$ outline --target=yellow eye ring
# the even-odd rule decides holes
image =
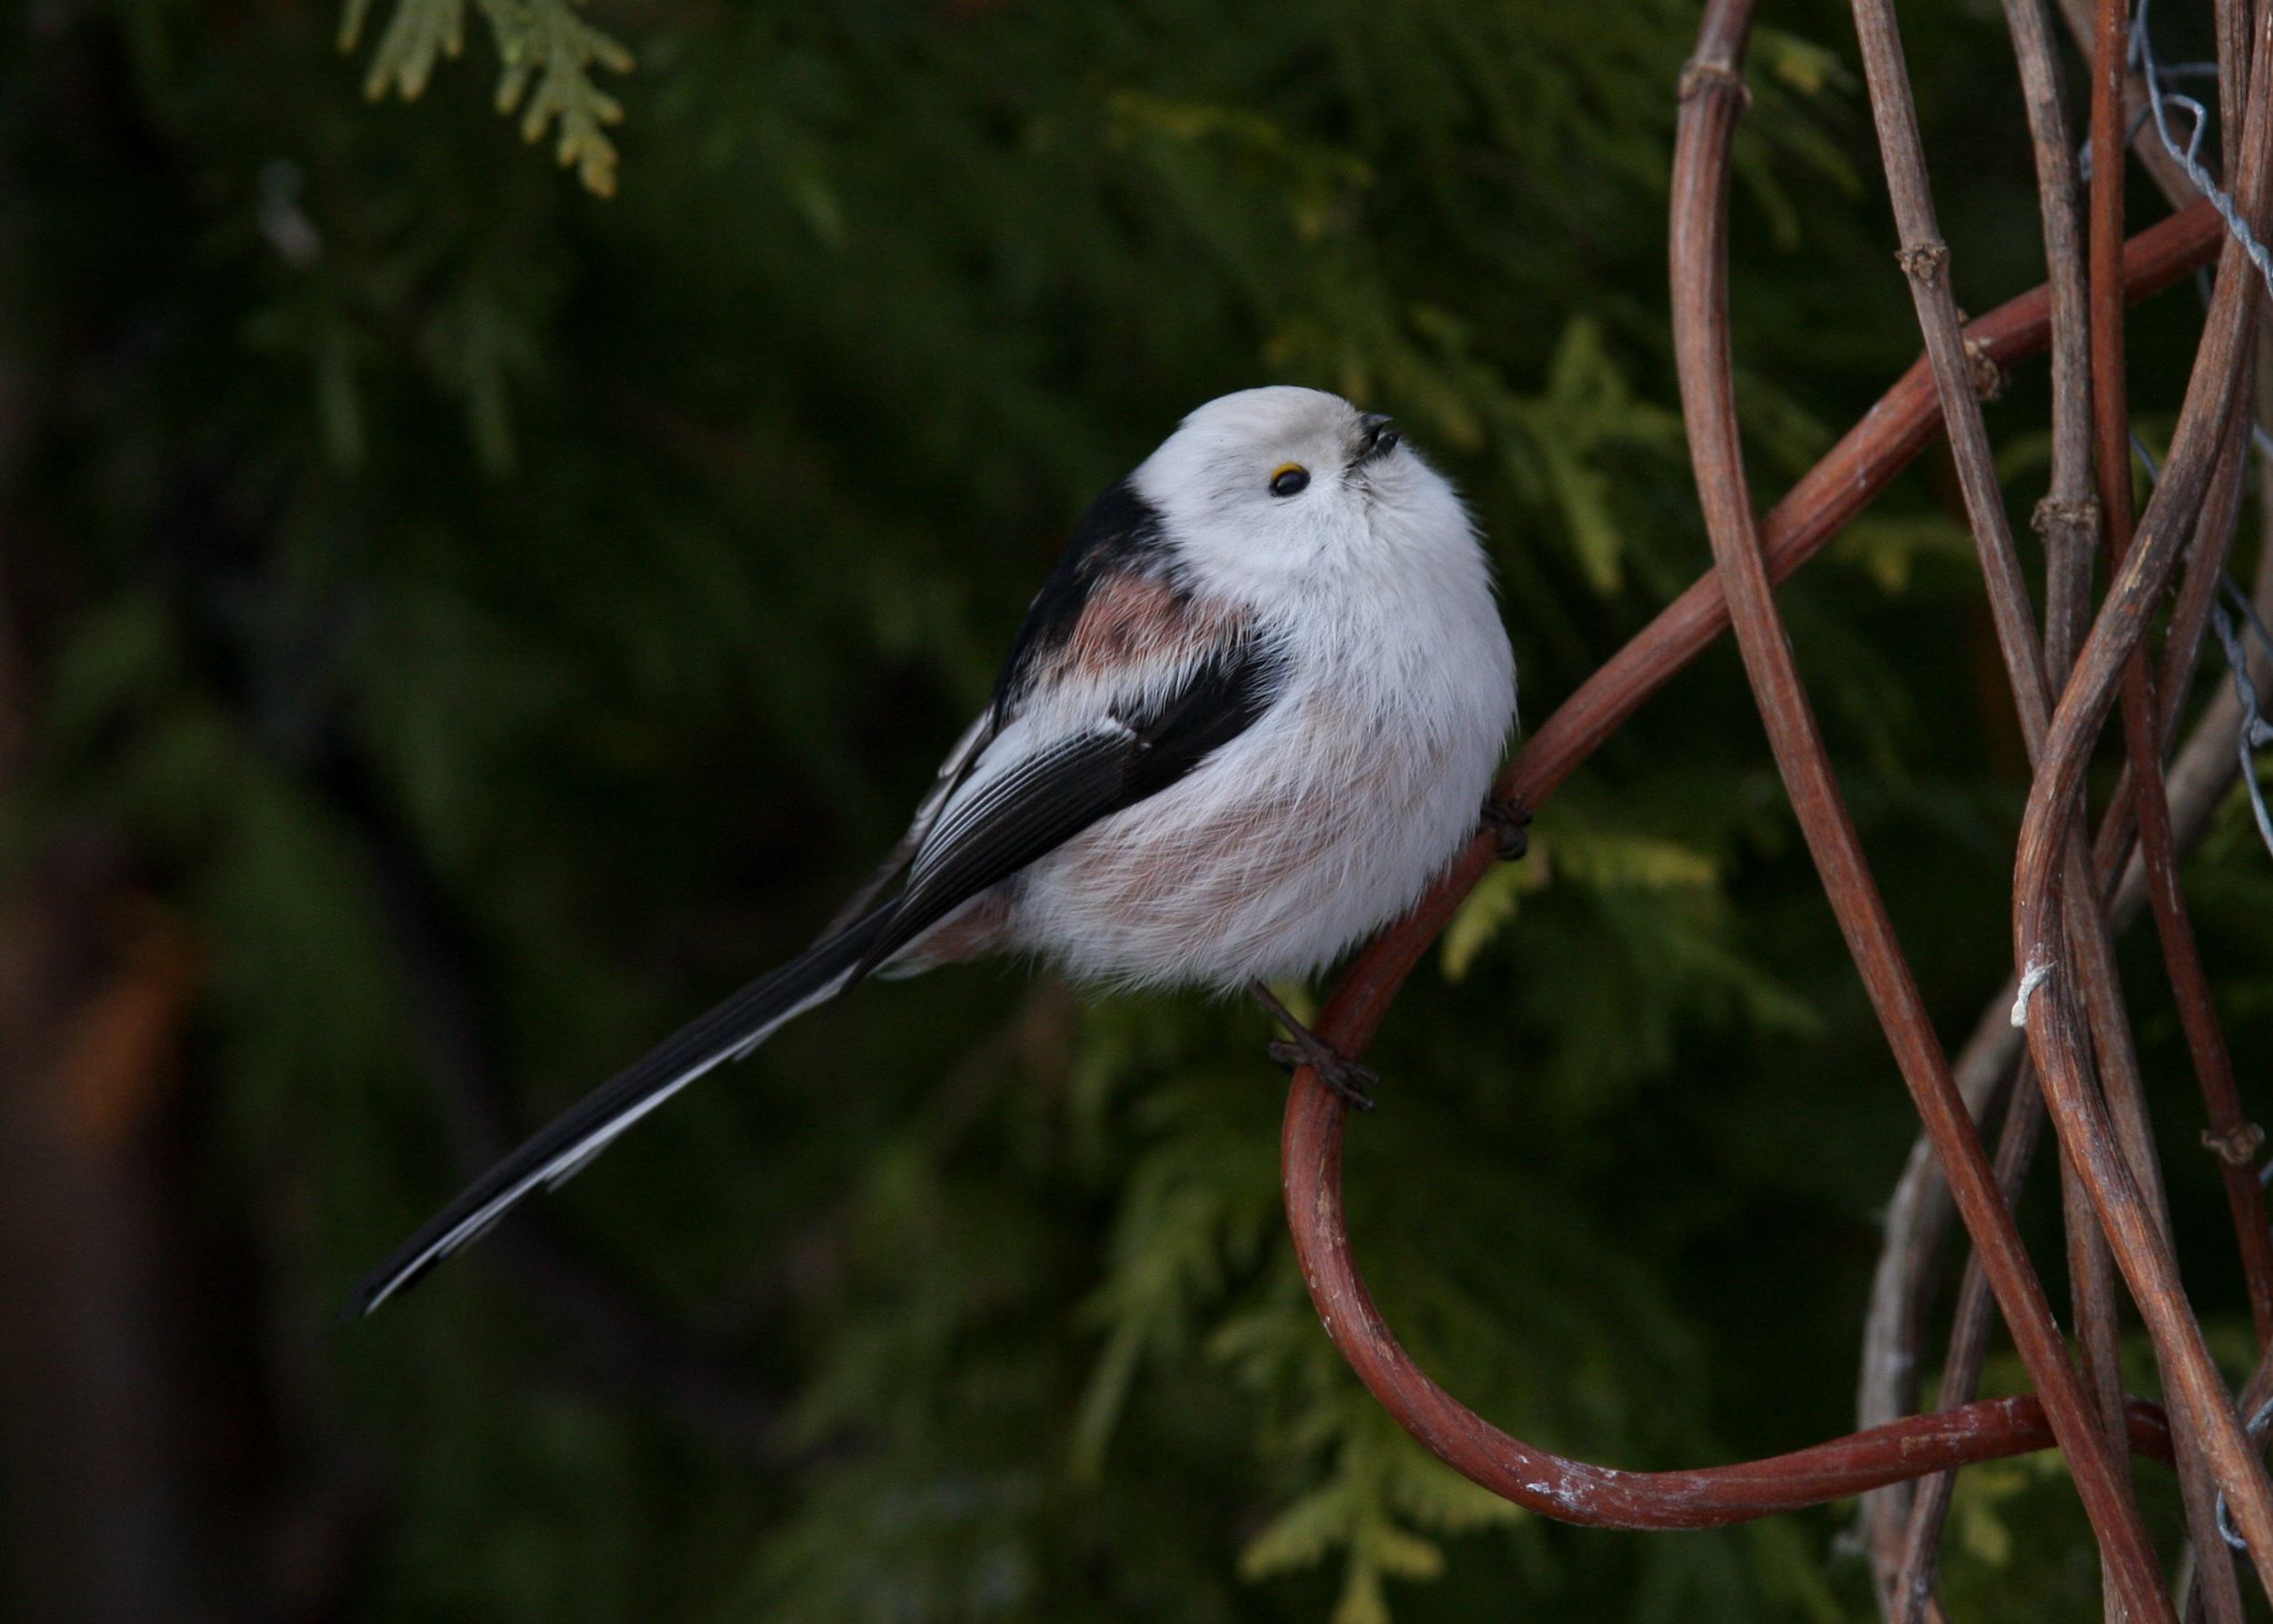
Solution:
[[[1297,494],[1307,486],[1310,476],[1308,471],[1300,465],[1288,463],[1275,470],[1268,483],[1268,488],[1274,496],[1287,497]]]

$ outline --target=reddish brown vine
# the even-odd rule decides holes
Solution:
[[[1691,1471],[1631,1473],[1568,1460],[1510,1437],[1459,1404],[1415,1365],[1380,1317],[1351,1256],[1339,1193],[1344,1103],[1304,1068],[1291,1084],[1281,1148],[1287,1217],[1312,1298],[1337,1348],[1381,1402],[1431,1450],[1475,1481],[1530,1509],[1569,1521],[1620,1528],[1696,1528],[1765,1516],[1974,1462],[2044,1448],[2055,1441],[2044,1408],[2034,1398],[1997,1400],[1902,1420],[1771,1460]],[[1731,624],[1719,569],[1698,580],[1554,712],[1504,773],[1495,793],[1507,806],[1533,811],[1644,702]],[[1923,357],[1758,526],[1758,563],[1764,581],[1786,579],[1853,519],[1941,429],[1941,410],[1929,365]],[[1497,855],[1497,838],[1482,833],[1415,909],[1363,951],[1338,980],[1317,1025],[1321,1036],[1353,1056],[1370,1040],[1407,976]],[[2205,203],[2178,213],[2124,245],[2120,271],[2126,297],[2148,297],[2216,256],[2222,239],[2218,219]],[[1740,95],[1737,6],[1717,5],[1707,17],[1706,38],[1685,82],[1685,133],[1707,115],[1731,120]],[[2003,367],[2042,351],[2048,338],[2048,296],[2038,288],[1964,327],[1967,350]],[[2139,1618],[2168,1615],[2126,1492],[2094,1509],[2103,1538],[2132,1545],[2126,1589]],[[2171,1439],[2160,1411],[2134,1399],[2126,1411],[2130,1447],[2168,1459]],[[1721,182],[1707,174],[1702,190],[1717,210]],[[1697,185],[1676,195],[1697,219]],[[2007,1270],[2012,1286],[2027,1268],[2025,1255]],[[2071,1416],[2088,1421],[2071,1383]],[[2098,1437],[2086,1423],[2071,1450]],[[1717,319],[1707,287],[1703,319]]]

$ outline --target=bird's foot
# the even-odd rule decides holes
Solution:
[[[1508,862],[1524,857],[1528,849],[1527,829],[1534,817],[1527,808],[1501,801],[1496,797],[1487,797],[1480,813],[1480,825],[1493,833],[1498,841],[1500,860]]]
[[[1313,1067],[1322,1082],[1354,1108],[1369,1112],[1377,1108],[1366,1086],[1380,1084],[1379,1075],[1372,1069],[1343,1055],[1297,1019],[1260,980],[1254,983],[1251,990],[1271,1016],[1289,1033],[1288,1039],[1272,1041],[1267,1048],[1267,1057],[1291,1073],[1305,1064]]]
[[[1369,1112],[1377,1108],[1377,1102],[1366,1090],[1366,1085],[1378,1085],[1380,1078],[1376,1071],[1342,1055],[1305,1029],[1297,1039],[1275,1041],[1267,1046],[1267,1054],[1290,1074],[1305,1063],[1312,1066],[1324,1084],[1354,1108]]]

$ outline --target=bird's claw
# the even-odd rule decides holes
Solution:
[[[1487,797],[1482,807],[1479,822],[1496,836],[1499,847],[1498,857],[1504,861],[1511,861],[1526,856],[1528,845],[1527,829],[1534,817],[1527,808],[1504,802],[1495,797]]]
[[[1357,1110],[1371,1111],[1377,1107],[1364,1085],[1380,1083],[1379,1074],[1338,1052],[1296,1017],[1259,977],[1249,985],[1254,997],[1289,1035],[1286,1039],[1273,1041],[1266,1048],[1268,1057],[1291,1073],[1306,1064],[1311,1067],[1332,1091]]]
[[[1377,1103],[1366,1090],[1366,1085],[1379,1085],[1380,1076],[1371,1068],[1343,1056],[1313,1034],[1304,1031],[1298,1038],[1272,1041],[1266,1048],[1269,1058],[1291,1073],[1305,1064],[1312,1066],[1322,1082],[1354,1108],[1369,1112],[1377,1108]]]

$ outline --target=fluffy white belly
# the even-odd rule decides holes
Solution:
[[[1082,978],[1133,985],[1196,984],[1235,989],[1257,976],[1270,979],[1314,975],[1357,939],[1405,911],[1471,837],[1498,757],[1503,719],[1461,737],[1426,733],[1388,716],[1328,716],[1333,701],[1317,691],[1278,707],[1168,790],[1103,820],[1031,867],[1006,887],[1005,945],[1049,957]]]

